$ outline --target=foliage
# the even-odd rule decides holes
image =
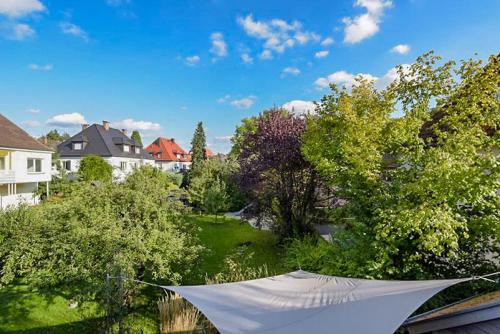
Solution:
[[[323,272],[331,274],[356,275],[384,278],[423,278],[478,274],[494,270],[500,232],[500,198],[495,192],[500,186],[500,165],[493,149],[500,145],[498,127],[500,123],[499,101],[497,95],[500,82],[500,57],[492,56],[488,64],[482,68],[479,61],[465,61],[456,69],[454,61],[439,65],[439,58],[430,53],[416,59],[415,64],[398,68],[398,78],[386,91],[376,91],[370,81],[359,78],[351,91],[339,90],[333,86],[331,94],[323,98],[317,117],[309,120],[303,147],[304,154],[347,204],[335,210],[336,221],[345,228],[345,233],[338,233],[328,257],[318,259]],[[396,110],[396,104],[402,108],[403,116],[396,119],[391,117]]]
[[[294,116],[281,109],[274,109],[261,114],[256,121],[256,130],[248,132],[244,135],[241,151],[237,160],[239,164],[239,180],[242,188],[248,191],[249,197],[256,202],[264,215],[270,215],[273,219],[276,232],[284,238],[304,235],[311,230],[311,223],[314,218],[314,206],[318,181],[317,174],[311,164],[304,159],[301,150],[301,137],[306,128],[306,120]]]
[[[79,177],[84,181],[102,181],[107,182],[112,180],[112,174],[113,170],[111,165],[105,161],[102,157],[93,155],[89,155],[81,159],[79,168],[78,173]]]
[[[198,172],[192,176],[188,191],[190,201],[194,206],[203,210],[207,213],[215,214],[229,209],[238,210],[244,204],[244,199],[236,184],[234,182],[232,177],[237,169],[237,165],[233,162],[224,162],[217,159],[212,159],[203,162],[203,168],[200,168]]]
[[[0,213],[0,282],[4,284],[12,282],[14,278],[22,276],[33,286],[53,287],[62,284],[78,287],[74,292],[75,296],[82,298],[87,297],[101,296],[104,290],[104,278],[107,274],[116,275],[121,274],[127,277],[141,279],[147,274],[150,279],[173,283],[179,282],[195,263],[200,250],[191,225],[184,220],[186,209],[180,202],[168,200],[168,180],[163,173],[156,174],[154,168],[140,168],[122,184],[106,183],[97,186],[80,182],[79,187],[66,196],[47,201],[36,207],[25,207]],[[131,287],[127,285],[127,295],[132,296]]]
[[[49,131],[46,135],[42,137],[42,139],[44,138],[50,141],[61,142],[66,140],[70,138],[70,136],[68,133],[60,134],[57,129],[52,129],[54,130]]]
[[[141,136],[139,132],[140,131],[134,130],[131,135],[131,139],[132,139],[141,146],[143,145]]]
[[[202,122],[199,122],[195,130],[191,143],[191,160],[192,158],[191,171],[193,173],[197,173],[199,166],[201,166],[206,159],[206,153],[205,149],[206,145],[206,139],[204,130]]]
[[[171,172],[164,172],[171,183],[178,186],[179,188],[182,184],[183,178],[183,174],[179,173]]]
[[[237,126],[234,134],[231,138],[232,147],[228,157],[233,160],[236,160],[241,152],[243,145],[244,140],[246,135],[250,133],[254,133],[257,128],[257,117],[253,117],[245,118],[241,120],[241,125]]]

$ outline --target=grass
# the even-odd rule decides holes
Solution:
[[[70,309],[68,300],[61,291],[55,291],[45,294],[18,281],[0,289],[0,333],[96,333],[103,314],[99,312],[96,303],[85,303],[74,309]],[[276,240],[270,232],[256,230],[247,224],[235,219],[219,217],[216,224],[214,216],[200,215],[190,215],[189,219],[199,227],[198,237],[200,241],[206,248],[202,255],[201,260],[192,275],[185,280],[183,284],[203,284],[205,280],[205,274],[212,276],[222,270],[224,259],[228,256],[244,246],[245,253],[248,257],[247,263],[252,266],[268,265],[270,273],[281,273],[285,271],[281,261],[281,249],[276,246]],[[131,315],[130,319],[144,329],[144,333],[157,333],[155,309],[144,308]]]

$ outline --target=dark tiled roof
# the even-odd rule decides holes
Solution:
[[[52,151],[50,148],[44,145],[33,138],[27,133],[19,127],[5,117],[0,113],[0,147],[11,148],[34,150],[48,151]]]
[[[106,157],[122,157],[144,159],[153,159],[151,155],[139,145],[136,145],[135,141],[126,136],[123,132],[117,129],[109,128],[107,131],[102,125],[94,124],[88,127],[66,141],[58,145],[58,152],[60,157],[77,157],[91,155],[96,155]],[[83,150],[73,150],[73,142],[82,142],[86,141]],[[130,152],[124,152],[121,146],[125,143],[131,146]],[[135,154],[135,150],[134,147],[139,147],[141,151],[140,154]]]

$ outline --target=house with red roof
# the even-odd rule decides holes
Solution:
[[[164,171],[168,171],[177,172],[189,169],[191,162],[191,155],[186,151],[172,138],[168,139],[163,137],[159,137],[145,149],[154,157],[156,167]]]

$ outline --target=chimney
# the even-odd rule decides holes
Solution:
[[[127,136],[127,129],[123,129],[121,130],[124,135]]]
[[[89,124],[82,124],[82,131],[89,127]]]
[[[102,124],[104,128],[106,131],[109,130],[110,125],[109,122],[110,121],[103,121]]]
[[[171,142],[175,143],[175,138],[171,138],[171,140],[170,138]]]

